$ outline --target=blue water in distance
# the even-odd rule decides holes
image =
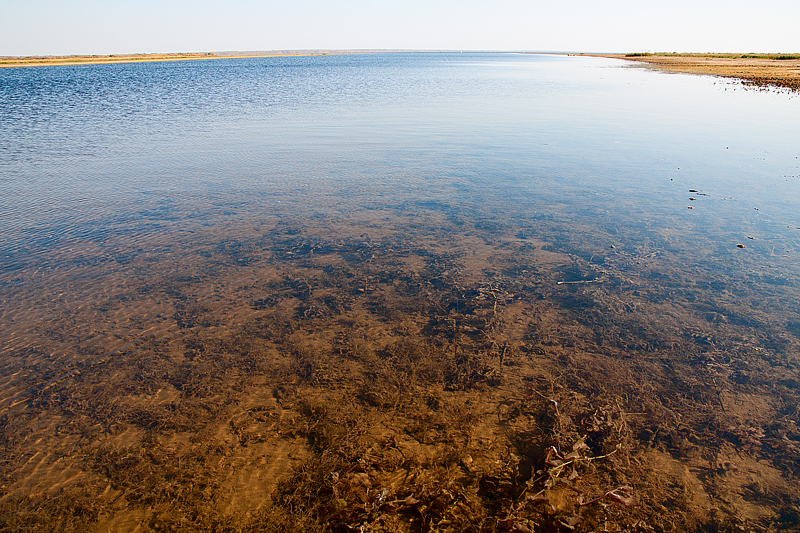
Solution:
[[[673,226],[717,240],[756,230],[794,255],[800,222],[796,206],[800,198],[799,101],[788,93],[745,91],[732,82],[621,67],[623,62],[594,58],[508,54],[375,54],[2,69],[0,73],[0,255],[4,269],[15,268],[62,241],[76,237],[100,239],[117,232],[159,231],[157,226],[137,226],[154,198],[169,199],[172,220],[232,196],[258,210],[268,198],[275,200],[269,209],[291,206],[326,212],[358,209],[368,205],[433,199],[468,211],[488,206],[521,216],[530,208],[549,209],[558,204],[566,225],[574,217],[624,225]],[[687,213],[691,188],[708,194]]]

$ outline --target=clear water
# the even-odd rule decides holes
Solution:
[[[566,225],[577,216],[633,228],[680,229],[720,242],[755,232],[760,235],[758,254],[781,244],[795,250],[799,170],[796,121],[800,107],[788,94],[748,92],[709,78],[674,76],[623,68],[609,59],[517,55],[410,55],[396,54],[253,59],[4,70],[0,73],[3,135],[0,150],[3,267],[15,269],[78,236],[102,243],[108,236],[155,231],[162,220],[152,216],[153,202],[170,202],[171,230],[179,229],[188,214],[215,202],[236,201],[240,218],[252,209],[279,212],[289,204],[328,214],[348,212],[370,204],[387,205],[435,199],[472,215],[488,204],[522,217],[529,208],[550,209],[557,203]],[[710,194],[686,213],[690,188]]]
[[[730,355],[746,344],[781,361],[759,390],[739,390],[735,377],[707,405],[757,398],[772,406],[762,424],[795,423],[800,317],[797,300],[800,238],[800,101],[790,92],[746,90],[735,81],[652,72],[600,58],[466,53],[345,55],[0,69],[0,408],[5,417],[90,417],[40,400],[47,391],[114,368],[121,383],[135,375],[120,362],[132,353],[159,353],[152,343],[175,347],[202,329],[209,338],[225,328],[245,328],[264,296],[246,288],[310,266],[294,263],[285,250],[365,239],[405,238],[409,247],[462,254],[463,286],[526,273],[524,264],[538,265],[543,282],[535,298],[550,298],[583,321],[590,288],[596,305],[611,305],[612,299],[641,313],[637,322],[655,338],[711,339],[701,366],[719,364],[742,372]],[[31,491],[43,494],[62,481],[55,472],[39,480],[20,462],[6,468],[5,502]],[[768,433],[754,457],[782,450],[784,462],[772,465],[789,481],[799,456],[772,442]],[[16,457],[36,453],[15,435],[29,429],[6,427],[6,449]],[[756,424],[756,406],[738,412],[730,405],[718,415],[741,425]],[[186,322],[187,300],[215,316],[213,321]],[[743,444],[738,432],[719,429],[720,447]],[[632,343],[631,350],[645,359],[660,349]],[[527,239],[541,255],[508,248]],[[708,390],[723,378],[696,375]],[[496,256],[476,251],[479,241],[493,248]],[[369,258],[349,266],[369,270]],[[550,263],[541,253],[559,254]],[[792,429],[784,441],[800,438]],[[770,389],[782,375],[781,390]],[[777,517],[784,507],[771,502]]]

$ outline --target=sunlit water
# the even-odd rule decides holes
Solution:
[[[484,213],[489,205],[515,217],[557,206],[566,226],[574,216],[640,230],[687,232],[686,238],[704,236],[723,246],[757,232],[756,254],[784,245],[794,250],[799,222],[796,206],[800,179],[796,127],[800,106],[789,95],[748,92],[710,78],[658,74],[620,67],[620,63],[603,59],[517,55],[404,55],[400,54],[282,58],[3,70],[0,74],[1,92],[2,257],[4,270],[12,270],[46,259],[73,238],[101,244],[111,236],[133,236],[179,230],[197,222],[245,221],[256,212],[278,214],[288,208],[339,216],[370,205],[382,206],[436,200],[468,215]],[[235,202],[235,215],[210,207]],[[690,205],[690,188],[709,194]]]
[[[746,90],[739,82],[654,72],[599,58],[466,53],[346,55],[0,69],[0,412],[7,418],[58,408],[33,402],[47,391],[122,357],[147,342],[175,342],[192,328],[236,328],[248,322],[267,296],[247,292],[266,271],[293,272],[292,254],[307,254],[335,243],[403,236],[411,249],[438,246],[469,254],[475,238],[499,250],[528,239],[534,249],[560,255],[551,263],[539,256],[545,296],[603,286],[603,301],[648,293],[684,312],[703,317],[720,337],[706,343],[735,345],[717,325],[736,325],[737,342],[748,340],[786,362],[785,374],[795,376],[800,317],[797,296],[800,232],[800,100],[788,92]],[[481,282],[474,276],[521,276],[484,255],[463,264],[476,288]],[[644,320],[652,330],[708,339],[708,332],[677,319],[666,326],[655,314]],[[7,502],[44,480],[23,484],[24,461],[8,469]],[[214,315],[216,322],[188,320],[186,298]],[[7,453],[25,449],[6,427]],[[766,326],[773,328],[771,343],[757,341]],[[577,297],[560,303],[573,311],[582,305]],[[730,356],[709,360],[714,364],[732,365]],[[782,385],[796,395],[797,380]],[[286,234],[305,237],[287,244]],[[797,418],[781,406],[779,415]]]

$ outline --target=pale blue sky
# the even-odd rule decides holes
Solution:
[[[657,2],[622,0],[588,1],[498,0],[492,3],[469,0],[340,0],[336,2],[313,0],[264,1],[248,0],[137,0],[0,0],[0,55],[50,55],[155,52],[195,52],[245,50],[389,48],[393,49],[530,50],[602,52],[658,51],[800,52],[800,0],[676,0]]]

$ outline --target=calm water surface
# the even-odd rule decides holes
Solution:
[[[686,437],[697,453],[674,443],[646,438],[647,450],[668,450],[676,459],[717,476],[722,465],[779,457],[768,466],[778,474],[753,481],[784,495],[760,500],[735,483],[720,497],[709,486],[708,476],[681,482],[690,488],[704,484],[710,504],[699,498],[673,524],[696,528],[704,519],[687,518],[717,508],[720,523],[795,527],[797,491],[787,489],[798,472],[798,346],[800,346],[800,99],[788,92],[746,90],[739,82],[634,69],[612,59],[521,54],[379,54],[0,69],[0,415],[4,416],[4,505],[13,507],[26,493],[52,500],[69,467],[101,479],[108,471],[85,458],[96,452],[97,442],[140,428],[157,431],[129,417],[109,422],[98,396],[88,396],[81,407],[63,405],[75,390],[95,390],[106,376],[115,387],[146,385],[109,397],[108,404],[145,406],[166,389],[174,407],[199,395],[174,376],[199,370],[186,367],[200,338],[209,343],[235,330],[248,339],[248,324],[285,311],[292,328],[363,311],[383,324],[401,324],[400,312],[431,323],[419,335],[467,335],[483,326],[472,324],[456,334],[435,329],[444,316],[460,324],[463,303],[492,301],[527,329],[509,329],[476,354],[516,345],[556,363],[590,368],[595,363],[565,362],[562,347],[619,359],[627,348],[637,362],[658,360],[658,370],[639,368],[655,385],[644,391],[614,393],[628,399],[653,393],[653,403],[683,413],[696,400],[698,413],[719,412],[687,422],[693,435],[711,431],[705,440]],[[55,467],[56,461],[19,435],[38,435],[52,446],[63,443],[52,435],[75,435],[74,465]],[[429,283],[406,308],[374,296],[421,276]],[[116,511],[104,511],[89,524],[129,524],[170,513],[152,502],[116,521]],[[176,366],[132,371],[135,358],[172,352]],[[367,276],[358,288],[326,277],[327,282],[300,290],[297,281],[341,274],[345,281]],[[247,510],[247,502],[219,504],[219,514],[232,517]],[[100,430],[64,429],[65,420],[94,420]],[[546,327],[538,300],[564,312]],[[349,334],[342,322],[317,324],[314,331]],[[493,395],[511,397],[517,369]],[[601,393],[573,385],[595,406]],[[661,416],[646,402],[626,410]],[[515,347],[498,351],[497,373]],[[297,353],[273,338],[275,353]],[[540,332],[583,328],[554,338]],[[642,507],[642,516],[657,514],[657,507]],[[647,420],[639,430],[659,434]],[[335,345],[321,332],[319,346]],[[123,494],[123,481],[108,481]]]
[[[746,92],[727,82],[619,68],[618,62],[593,58],[468,54],[446,55],[401,54],[281,58],[3,70],[0,78],[3,134],[0,144],[3,269],[21,268],[76,237],[102,243],[112,235],[134,235],[168,228],[173,231],[204,216],[207,223],[253,216],[253,211],[277,214],[288,206],[341,215],[369,206],[435,200],[470,215],[486,214],[482,206],[501,206],[504,213],[521,217],[530,209],[546,210],[557,204],[564,223],[581,216],[629,227],[668,231],[678,226],[690,236],[739,242],[745,233],[759,232],[758,254],[780,242],[795,250],[799,172],[796,126],[800,107],[788,94]],[[236,215],[216,213],[209,205],[236,202]],[[687,213],[691,188],[708,194]],[[156,203],[169,219],[153,215]]]

